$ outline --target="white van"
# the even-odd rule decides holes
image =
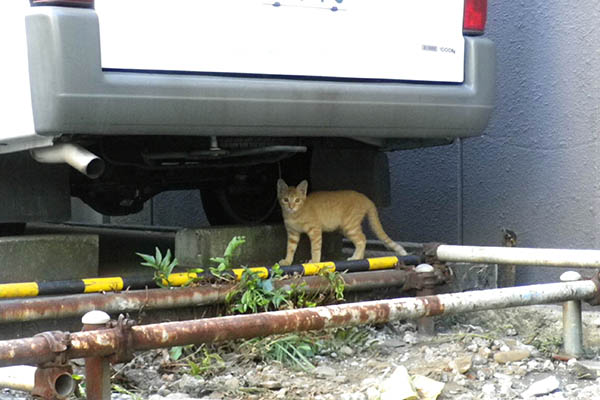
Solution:
[[[75,0],[12,0],[4,2],[0,16],[0,82],[2,103],[0,114],[0,223],[69,219],[70,196],[76,196],[105,215],[123,215],[139,211],[145,201],[163,190],[200,189],[208,221],[217,224],[259,222],[277,218],[275,183],[279,176],[293,184],[308,177],[313,188],[353,188],[365,192],[384,205],[389,195],[386,151],[451,143],[455,138],[479,135],[485,128],[493,108],[495,76],[495,46],[483,36],[488,0]]]

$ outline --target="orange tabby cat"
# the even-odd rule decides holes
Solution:
[[[287,234],[287,253],[285,259],[279,260],[279,265],[291,265],[301,233],[307,233],[311,243],[311,262],[321,262],[322,232],[327,232],[339,230],[354,243],[355,250],[350,260],[355,260],[364,258],[366,238],[360,225],[366,214],[372,230],[379,239],[390,249],[400,255],[406,255],[404,248],[390,239],[381,226],[376,207],[372,201],[363,194],[351,190],[313,192],[307,196],[308,181],[304,180],[296,187],[290,187],[280,178],[277,183],[277,190]]]

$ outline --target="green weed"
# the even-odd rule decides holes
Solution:
[[[308,371],[314,369],[315,367],[310,360],[320,351],[321,345],[319,341],[315,341],[313,336],[305,334],[294,334],[282,335],[251,339],[240,344],[240,352],[252,358],[258,358],[263,360],[276,361],[293,368]]]
[[[278,310],[284,305],[289,308],[292,307],[289,292],[281,288],[275,288],[273,283],[274,279],[281,279],[283,273],[277,264],[272,269],[271,276],[267,279],[261,279],[257,273],[248,268],[244,268],[240,282],[236,288],[228,293],[226,297],[226,302],[231,305],[230,309],[232,313],[241,313]]]
[[[145,261],[141,263],[142,266],[146,266],[154,269],[154,274],[153,278],[158,287],[169,288],[170,284],[167,277],[172,273],[173,269],[179,264],[176,258],[171,259],[171,253],[169,248],[164,257],[158,247],[155,247],[155,256],[139,253],[135,253]]]
[[[210,271],[216,278],[221,279],[227,279],[224,275],[225,272],[234,268],[232,261],[233,255],[236,250],[246,241],[244,236],[234,236],[231,240],[227,246],[222,257],[213,257],[209,259],[213,262],[218,263],[218,267],[210,267]]]

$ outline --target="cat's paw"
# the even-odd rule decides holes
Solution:
[[[320,260],[317,260],[311,259],[307,262],[312,264],[319,263],[320,263]]]
[[[286,266],[291,265],[291,261],[289,261],[285,259],[282,259],[277,263],[281,266]]]
[[[408,254],[405,249],[402,248],[397,251],[398,255],[403,256],[407,256]]]

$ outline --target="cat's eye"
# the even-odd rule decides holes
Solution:
[[[300,201],[301,200],[297,198],[296,200],[295,198],[295,203],[299,203]]]
[[[288,203],[288,199],[286,198],[284,198],[283,201],[284,203]]]

